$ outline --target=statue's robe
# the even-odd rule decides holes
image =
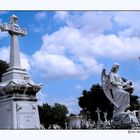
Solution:
[[[102,82],[103,89],[107,97],[114,105],[113,117],[120,113],[124,112],[130,105],[130,94],[124,90],[122,86],[120,86],[123,82],[122,78],[118,75],[114,73],[111,72],[109,75],[106,75],[105,70],[105,68],[102,72],[101,80]]]

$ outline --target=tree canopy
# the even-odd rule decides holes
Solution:
[[[96,112],[98,106],[101,111],[101,118],[104,122],[104,117],[103,112],[107,112],[107,118],[110,119],[112,118],[114,105],[109,101],[107,97],[106,97],[102,88],[99,84],[95,84],[91,87],[90,91],[84,90],[82,93],[82,97],[81,95],[78,99],[79,106],[82,108],[81,113],[85,115],[85,114],[93,120],[97,121],[97,114]],[[135,95],[131,95],[130,98],[130,102],[131,102],[130,106],[130,110],[138,109],[140,105],[140,104],[138,100],[139,97]]]
[[[39,111],[40,121],[43,126],[47,129],[49,126],[50,125],[57,124],[61,126],[61,128],[64,128],[65,127],[65,123],[66,115],[68,114],[68,110],[66,106],[61,104],[56,103],[52,106],[51,106],[46,103],[41,106],[39,106]]]
[[[6,61],[0,60],[0,83],[2,79],[2,74],[6,72],[6,71],[9,67],[8,63]]]
[[[93,84],[90,90],[91,91],[84,90],[81,97],[77,98],[79,99],[79,103],[78,101],[80,107],[82,108],[82,111],[85,115],[88,111],[88,117],[89,115],[91,119],[97,121],[97,115],[96,110],[98,106],[100,110],[102,110],[101,114],[101,118],[102,120],[104,119],[103,114],[103,112],[107,112],[108,114],[108,118],[109,120],[112,116],[113,108],[113,106],[107,98],[104,93],[102,88],[99,84],[95,84],[94,86]]]
[[[140,104],[139,97],[136,95],[130,95],[130,108],[129,108],[131,111],[140,109]]]

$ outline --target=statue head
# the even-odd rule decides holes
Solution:
[[[111,73],[112,72],[116,73],[118,70],[120,66],[118,63],[114,63],[111,69]]]

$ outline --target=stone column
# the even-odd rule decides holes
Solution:
[[[18,39],[18,35],[11,35],[11,39],[10,50],[10,68],[20,68],[21,66],[20,61],[19,50]]]

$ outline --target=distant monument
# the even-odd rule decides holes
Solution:
[[[83,125],[85,125],[87,118],[83,116],[75,115],[73,116],[71,116],[67,117],[66,122],[67,120],[67,129],[82,129]]]
[[[112,67],[111,71],[110,71],[109,75],[106,74],[105,69],[103,69],[101,77],[102,85],[104,92],[106,96],[111,102],[114,106],[113,115],[113,121],[114,121],[113,125],[117,128],[130,128],[134,126],[138,125],[138,121],[134,114],[131,111],[127,110],[129,108],[130,104],[130,94],[132,94],[134,89],[133,88],[132,83],[131,81],[123,80],[117,73],[117,72],[119,69],[119,64],[115,63]]]
[[[100,111],[98,106],[96,111],[98,119],[97,124],[97,128],[98,130],[101,126],[102,121],[101,120],[100,115],[101,109]]]
[[[41,86],[36,84],[32,81],[31,80],[26,70],[21,67],[19,51],[18,37],[21,36],[25,36],[27,33],[25,28],[21,28],[18,24],[18,17],[14,15],[13,14],[10,18],[10,23],[5,23],[1,25],[0,26],[1,31],[4,32],[8,32],[11,38],[10,43],[10,57],[9,68],[6,73],[4,73],[2,77],[2,81],[0,84],[0,129],[38,129],[40,128],[40,124],[38,110],[37,104],[36,93],[40,90]]]

